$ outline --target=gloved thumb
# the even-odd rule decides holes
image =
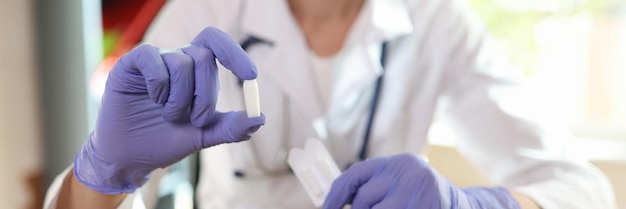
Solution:
[[[202,148],[205,148],[225,143],[241,142],[250,139],[255,132],[263,125],[265,124],[265,116],[263,113],[260,117],[248,118],[245,111],[237,111],[235,112],[228,112],[224,113],[220,112],[216,112],[212,122],[204,128],[202,137],[201,138]]]

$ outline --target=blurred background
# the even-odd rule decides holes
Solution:
[[[85,0],[0,0],[0,186],[0,202],[4,208],[40,208],[45,191],[56,175],[68,166],[94,124],[102,85],[94,79],[105,75],[105,68],[140,41],[145,30],[166,0],[136,0],[132,1],[114,0],[91,1]],[[541,99],[558,110],[558,114],[576,136],[571,142],[571,150],[588,158],[609,176],[615,188],[621,209],[626,207],[626,81],[626,0],[466,0],[475,10],[504,50],[511,62],[523,70],[533,86],[546,94]],[[488,184],[478,173],[466,172],[472,169],[454,149],[454,136],[444,124],[433,124],[430,134],[431,146],[426,150],[431,162],[438,170],[460,186]],[[171,203],[177,195],[188,194],[178,186],[191,180],[189,165],[194,163],[185,161],[176,165],[162,182],[160,207],[172,208]]]

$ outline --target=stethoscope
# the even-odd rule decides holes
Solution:
[[[357,157],[358,161],[362,161],[366,159],[369,142],[370,141],[373,123],[374,122],[380,97],[385,71],[386,58],[387,54],[387,42],[383,42],[381,45],[381,50],[380,63],[382,67],[382,72],[375,82],[374,94],[372,98],[371,104],[367,121],[365,131],[360,149]],[[272,42],[254,36],[250,36],[239,44],[246,53],[252,46],[263,44],[273,46]],[[197,190],[199,176],[200,166],[200,159],[199,154],[196,154],[196,178],[194,184],[194,192],[196,188]],[[235,169],[232,174],[237,178],[246,178],[246,174],[243,170]],[[239,81],[240,86],[244,85],[242,80]]]

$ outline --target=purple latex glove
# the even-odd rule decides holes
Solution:
[[[218,85],[216,58],[239,78],[245,80],[253,79],[257,77],[256,67],[239,45],[226,34],[214,28],[206,28],[188,46],[176,51],[167,51],[148,45],[139,46],[121,58],[109,74],[96,126],[76,156],[74,162],[74,173],[78,180],[92,189],[105,194],[130,193],[145,183],[153,169],[166,167],[201,149],[220,144],[247,140],[265,121],[265,117],[247,118],[245,111],[224,113],[215,111],[219,84]]]
[[[335,180],[323,206],[324,209],[341,209],[347,204],[352,204],[352,209],[372,208],[377,209],[400,209],[417,208],[440,209],[485,209],[490,208],[505,209],[509,208],[514,209],[521,208],[506,189],[497,187],[492,188],[482,187],[476,187],[464,189],[457,188],[433,170],[427,163],[417,156],[412,154],[401,154],[389,157],[371,159],[353,165]]]

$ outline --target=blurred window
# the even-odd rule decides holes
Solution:
[[[626,1],[621,0],[467,0],[487,26],[491,33],[505,50],[510,61],[515,65],[521,67],[534,86],[547,90],[552,102],[556,102],[563,117],[577,136],[587,138],[618,139],[626,140],[626,32]]]

